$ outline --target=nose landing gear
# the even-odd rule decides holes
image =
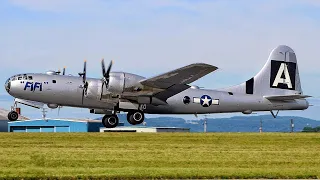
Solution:
[[[14,102],[14,106],[11,106],[11,110],[8,114],[8,116],[7,116],[10,121],[16,121],[19,117],[19,113],[15,111],[18,110],[19,110],[20,113],[20,108],[17,108],[17,104],[18,103]]]
[[[8,113],[8,119],[11,121],[16,121],[18,119],[19,115],[17,112],[13,111],[12,111]]]

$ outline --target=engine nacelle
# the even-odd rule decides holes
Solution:
[[[57,104],[47,104],[48,108],[55,109],[59,107],[59,105]]]
[[[121,96],[124,92],[132,92],[139,91],[142,87],[142,85],[138,82],[146,78],[140,76],[128,73],[118,72],[112,72],[111,74],[110,72],[110,77],[108,87],[104,86],[102,87],[103,82],[101,80],[91,79],[87,79],[88,85],[87,91],[86,92],[85,97],[89,99],[101,99],[108,100],[112,101],[113,99],[118,101],[119,95]],[[102,99],[101,96],[101,92],[102,94]]]
[[[125,80],[125,73],[110,73],[109,86],[108,84],[107,90],[112,93],[115,94],[122,94],[124,90]]]
[[[110,78],[109,85],[107,89],[110,92],[114,94],[118,94],[120,95],[124,92],[130,92],[135,90],[139,88],[142,85],[138,82],[146,78],[134,74],[118,72],[112,72],[114,73],[110,73]]]
[[[101,81],[92,80],[88,80],[88,87],[87,91],[86,98],[93,99],[100,99],[100,98],[102,83]]]

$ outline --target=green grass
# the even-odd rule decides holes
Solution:
[[[102,179],[115,178],[123,179],[154,178],[320,178],[320,134],[299,133],[295,134],[277,133],[206,133],[160,133],[156,134],[148,133],[0,133],[0,178],[22,178],[26,179],[37,178],[98,178]]]

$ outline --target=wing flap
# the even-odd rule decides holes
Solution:
[[[303,95],[295,94],[297,95],[286,95],[270,96],[265,96],[263,97],[269,100],[273,100],[282,101],[290,100],[301,99],[312,97],[313,96]]]

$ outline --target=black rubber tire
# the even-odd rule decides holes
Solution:
[[[132,125],[135,125],[143,123],[145,118],[144,115],[145,114],[141,111],[130,111],[132,112],[128,112],[127,117],[128,122]]]
[[[15,121],[19,118],[19,114],[17,112],[13,111],[12,111],[8,113],[8,119],[11,121]]]
[[[119,123],[119,119],[117,115],[105,115],[102,120],[102,125],[103,123],[104,127],[108,128],[112,128],[116,127]]]

